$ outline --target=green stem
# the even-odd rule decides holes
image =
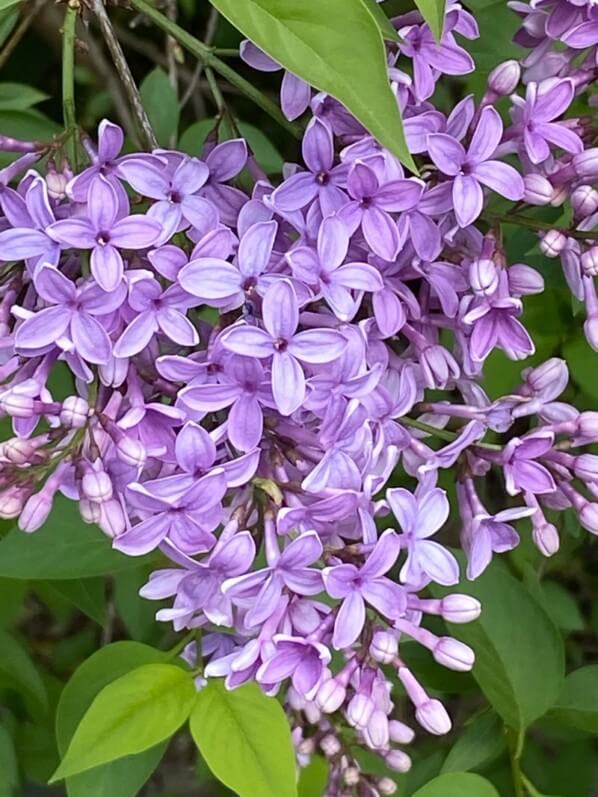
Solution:
[[[301,126],[288,121],[281,112],[276,104],[222,60],[215,55],[215,49],[204,44],[157,10],[145,0],[130,0],[130,5],[150,19],[158,27],[170,35],[181,45],[201,61],[206,67],[210,67],[252,100],[296,138],[301,138],[302,134]]]
[[[452,442],[457,438],[458,434],[445,429],[441,429],[416,419],[411,418],[404,416],[399,419],[399,423],[405,426],[412,427],[445,441]],[[474,445],[479,448],[483,448],[488,450],[501,451],[502,447],[500,445],[481,442],[476,442]]]
[[[523,749],[523,733],[509,730],[508,733],[508,745],[511,768],[514,790],[514,797],[525,797],[524,775],[521,770],[520,761]]]
[[[484,218],[491,222],[501,222],[525,227],[533,230],[540,231],[556,230],[569,237],[581,240],[594,239],[598,239],[598,231],[589,231],[571,230],[566,228],[558,227],[548,222],[544,222],[533,219],[517,214],[510,214],[507,216],[490,212],[485,212]]]
[[[219,113],[224,114],[226,110],[226,104],[223,96],[212,69],[210,67],[206,67],[205,71],[206,79]]]
[[[193,641],[195,637],[196,631],[192,630],[185,635],[182,639],[178,641],[176,645],[167,652],[166,660],[171,660],[175,658],[179,655],[189,642]]]
[[[531,797],[544,797],[541,793],[534,785],[521,770],[520,772],[522,781],[526,790]]]
[[[78,171],[78,145],[77,136],[78,128],[76,119],[74,81],[75,45],[75,32],[77,16],[79,9],[78,0],[70,0],[65,13],[63,29],[63,53],[62,76],[62,95],[64,126],[67,137],[69,156],[74,172]]]

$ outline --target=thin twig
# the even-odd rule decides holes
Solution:
[[[4,67],[6,63],[29,28],[34,19],[37,14],[45,4],[45,0],[36,0],[29,9],[26,9],[19,23],[6,43],[0,54],[0,69]]]
[[[62,90],[62,97],[64,128],[67,135],[66,141],[69,150],[71,164],[76,172],[78,168],[78,129],[76,117],[74,89],[74,70],[77,16],[80,9],[78,0],[70,0],[66,9],[63,26]]]
[[[204,63],[199,59],[193,74],[193,78],[189,83],[180,103],[180,109],[182,110],[193,95],[200,82],[204,67]],[[208,18],[204,40],[206,45],[210,46],[214,39],[217,29],[219,15],[216,8],[212,7],[210,14]]]
[[[555,230],[562,233],[568,237],[574,238],[579,240],[594,239],[598,239],[598,231],[589,231],[573,230],[556,226],[548,222],[540,221],[516,214],[510,214],[505,216],[488,211],[484,213],[484,219],[494,222],[506,223],[524,227],[537,231],[542,231]]]
[[[302,138],[302,127],[295,123],[289,122],[279,109],[278,105],[214,54],[214,48],[207,46],[179,26],[172,22],[145,0],[130,0],[130,5],[148,17],[157,27],[170,34],[186,49],[226,80],[239,89],[256,104],[296,138]]]
[[[96,17],[103,36],[112,56],[115,67],[122,82],[132,108],[144,145],[150,150],[158,147],[158,142],[144,107],[137,87],[125,57],[121,46],[116,36],[108,15],[104,6],[103,0],[91,0],[93,11]]]

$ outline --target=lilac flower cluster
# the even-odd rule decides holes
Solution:
[[[513,4],[524,20],[518,39],[533,50],[524,63],[525,97],[517,94],[521,65],[507,61],[492,72],[480,104],[466,96],[447,117],[429,102],[439,77],[470,73],[475,66],[458,39],[477,37],[476,20],[457,4],[449,5],[440,44],[415,12],[394,21],[402,41],[389,46],[389,75],[422,176],[407,176],[398,160],[369,136],[341,105],[286,74],[281,105],[290,119],[312,109],[302,144],[302,165],[289,166],[277,188],[259,173],[243,139],[206,143],[201,159],[170,150],[121,155],[123,132],[107,120],[100,125],[97,147],[84,140],[90,165],[75,176],[50,164],[45,174],[30,170],[38,155],[27,153],[1,173],[0,288],[0,412],[11,420],[15,435],[0,446],[0,515],[32,533],[44,525],[57,491],[78,502],[84,522],[97,523],[118,550],[135,557],[158,549],[171,564],[154,572],[141,594],[150,599],[174,598],[157,618],[199,633],[184,655],[206,678],[223,676],[229,689],[254,680],[270,695],[288,682],[287,701],[301,764],[318,748],[332,763],[328,794],[393,794],[394,783],[362,774],[338,731],[344,723],[394,770],[407,771],[411,761],[401,748],[415,733],[394,715],[393,680],[401,683],[418,724],[432,734],[445,734],[452,725],[444,706],[423,687],[400,653],[406,637],[427,648],[441,665],[460,672],[472,669],[474,652],[455,638],[433,634],[424,619],[435,615],[455,624],[475,620],[481,608],[475,598],[453,592],[440,599],[421,593],[432,583],[452,588],[460,579],[458,559],[437,536],[450,517],[449,499],[437,480],[449,468],[456,479],[455,518],[470,580],[520,540],[512,521],[527,517],[535,545],[548,557],[560,547],[554,514],[570,508],[590,533],[598,529],[598,458],[583,449],[598,440],[598,413],[582,412],[558,400],[568,382],[567,364],[555,358],[524,372],[518,391],[491,401],[482,387],[484,361],[497,348],[516,361],[535,351],[521,318],[525,296],[543,291],[543,277],[527,264],[509,264],[492,213],[498,195],[524,210],[531,205],[571,205],[572,229],[543,231],[540,245],[547,255],[560,255],[572,292],[588,306],[587,337],[598,349],[598,249],[590,231],[598,224],[598,149],[585,146],[596,133],[586,118],[560,118],[595,76],[596,20],[593,4],[545,1]],[[48,379],[59,363],[73,375],[73,393],[60,402],[52,397]],[[258,68],[279,68],[247,42],[242,56]],[[247,166],[257,179],[250,197],[231,184]],[[483,484],[492,471],[505,487],[487,506]],[[506,129],[495,105],[512,109]],[[404,486],[386,488],[392,473]]]

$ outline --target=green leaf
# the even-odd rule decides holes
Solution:
[[[563,356],[566,360],[572,376],[576,383],[593,399],[598,399],[598,374],[596,353],[592,351],[584,337],[577,334],[572,340],[563,346]]]
[[[441,774],[416,791],[413,797],[499,797],[498,793],[492,784],[487,780],[476,774],[463,772]]]
[[[11,736],[8,731],[4,726],[0,725],[0,797],[13,797],[19,782],[17,759],[13,741]]]
[[[345,105],[371,133],[412,171],[416,169],[406,143],[398,105],[389,85],[384,41],[380,29],[369,8],[360,0],[247,0],[211,0],[212,4],[237,28],[283,66],[320,90],[332,95]]]
[[[18,20],[20,11],[19,8],[13,6],[4,10],[0,10],[0,46],[2,46],[11,34]]]
[[[494,712],[485,712],[465,727],[463,731],[449,752],[441,769],[443,773],[469,770],[481,767],[498,757],[505,749],[505,738],[502,721]]]
[[[5,82],[0,84],[0,110],[25,110],[49,97],[49,95],[32,86],[16,83]]]
[[[0,0],[0,11],[2,11],[6,9],[16,5],[22,2],[22,0]]]
[[[250,124],[245,122],[237,122],[237,126],[239,130],[248,143],[250,148],[253,153],[258,164],[267,174],[275,174],[280,173],[284,160],[276,148],[264,134],[261,130]]]
[[[114,572],[139,566],[142,560],[124,555],[112,549],[110,541],[98,528],[84,524],[79,514],[76,503],[57,495],[52,513],[42,528],[32,534],[25,534],[16,528],[0,541],[0,577],[39,580],[69,579],[110,574]]]
[[[148,74],[140,85],[140,92],[143,104],[159,144],[164,147],[169,147],[176,137],[180,113],[176,94],[167,75],[160,67],[156,67],[153,71]]]
[[[56,713],[56,735],[60,754],[64,755],[79,723],[96,696],[106,685],[141,665],[163,662],[166,654],[149,646],[129,641],[122,641],[105,646],[94,653],[81,664],[63,689]],[[166,748],[165,742],[142,753],[114,761],[67,779],[66,784],[69,797],[135,797],[157,766]]]
[[[482,614],[476,622],[458,626],[449,624],[451,633],[474,649],[477,658],[472,674],[489,701],[508,726],[516,730],[524,729],[554,705],[562,686],[564,675],[564,654],[562,637],[546,613],[522,584],[507,573],[498,563],[494,563],[476,582],[462,582],[457,590],[473,595],[482,602]],[[441,588],[433,587],[434,594],[444,594]]]
[[[540,602],[557,627],[566,632],[584,631],[584,620],[574,596],[558,583],[551,581],[540,582]]]
[[[210,132],[217,127],[217,120],[210,118],[208,119],[203,119],[190,125],[181,136],[178,143],[179,150],[194,156],[199,156],[202,150],[205,141]]]
[[[445,7],[445,0],[415,0],[417,7],[425,21],[428,25],[437,41],[441,40],[444,25]]]
[[[0,110],[0,128],[3,134],[23,140],[34,140],[49,141],[57,134],[61,132],[61,127],[43,114],[32,108],[25,110]],[[0,165],[4,165],[13,161],[18,157],[18,153],[0,153]]]
[[[548,717],[569,726],[594,734],[598,734],[598,665],[589,665],[578,669],[567,675],[561,692],[553,708],[549,713]]]
[[[196,697],[195,687],[191,675],[176,665],[161,663],[143,665],[113,681],[100,691],[83,717],[75,732],[60,766],[53,776],[51,782],[70,776],[123,757],[148,750],[173,735],[189,716]]]
[[[105,591],[103,578],[97,577],[96,578],[47,581],[45,584],[46,588],[57,593],[68,600],[71,604],[100,625],[104,625],[105,617]]]
[[[14,638],[4,631],[0,629],[0,687],[13,689],[22,694],[28,710],[34,716],[46,713],[48,707],[46,690],[38,672],[29,655]]]
[[[210,680],[205,688],[200,691],[190,722],[192,736],[213,774],[227,786],[243,797],[297,797],[295,758],[288,721],[280,704],[273,698],[265,696],[256,684],[248,684],[229,692],[220,680]]]
[[[116,574],[114,580],[114,599],[118,617],[124,624],[131,637],[136,640],[150,642],[156,635],[158,625],[155,620],[156,613],[162,604],[155,601],[149,601],[139,596],[139,589],[148,581],[150,570],[149,566],[142,567]]]
[[[381,31],[383,38],[388,41],[397,42],[401,40],[401,39],[397,31],[393,26],[389,18],[385,13],[383,9],[376,0],[362,0],[374,18]]]
[[[328,780],[328,765],[325,759],[319,755],[314,755],[308,765],[300,771],[298,786],[298,797],[321,797],[324,793]]]

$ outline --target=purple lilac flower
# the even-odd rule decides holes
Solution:
[[[311,96],[311,88],[307,82],[285,70],[280,92],[280,101],[283,112],[288,119],[292,121],[302,115],[309,106]],[[244,40],[240,47],[240,54],[244,61],[254,68],[260,71],[272,72],[279,71],[282,67],[254,44],[248,40]]]

